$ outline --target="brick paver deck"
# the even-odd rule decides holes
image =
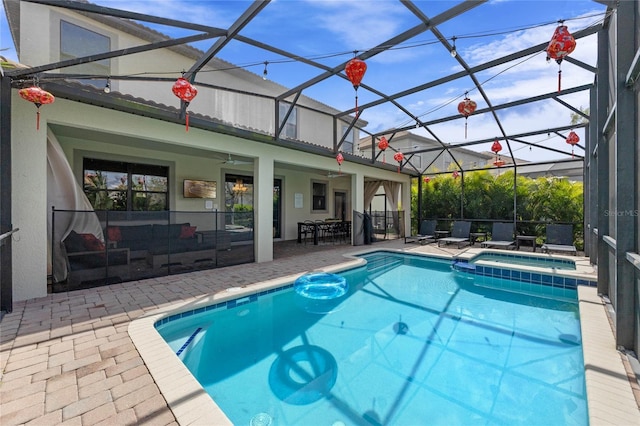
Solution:
[[[112,425],[145,424],[161,425],[178,424],[127,332],[130,322],[148,312],[180,302],[188,301],[232,287],[243,286],[262,281],[305,272],[344,262],[343,254],[376,248],[398,248],[451,254],[460,250],[407,244],[394,240],[363,247],[339,246],[285,245],[275,250],[276,261],[266,263],[242,265],[63,293],[51,294],[43,298],[15,303],[13,311],[0,321],[0,366],[2,372],[0,390],[0,422],[3,426],[19,424],[36,425]]]

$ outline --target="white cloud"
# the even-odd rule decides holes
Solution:
[[[317,25],[333,34],[342,45],[355,50],[363,51],[371,48],[397,34],[402,28],[404,22],[401,18],[401,13],[407,11],[400,3],[383,1],[373,2],[342,0],[324,0],[320,1],[306,1],[313,10],[313,19]]]

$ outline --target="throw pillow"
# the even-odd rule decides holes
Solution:
[[[72,230],[69,234],[65,239],[64,242],[67,252],[72,253],[85,251],[85,247],[84,240],[79,234]]]
[[[91,234],[78,234],[83,238],[86,251],[104,251],[105,247],[104,243],[98,239],[95,235]]]
[[[111,226],[107,228],[107,230],[108,240],[118,242],[122,240],[122,238],[121,231],[119,226]]]
[[[195,226],[191,226],[183,225],[181,231],[179,238],[184,239],[193,238],[197,227]]]

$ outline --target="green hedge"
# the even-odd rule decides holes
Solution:
[[[428,183],[422,182],[422,218],[456,219],[463,217],[468,220],[514,221],[514,171],[505,171],[496,176],[486,170],[465,172],[464,185],[464,197],[461,203],[462,177],[455,178],[450,174],[443,174],[430,178]],[[516,180],[516,218],[518,222],[518,233],[537,236],[543,241],[546,222],[573,223],[576,246],[581,249],[583,245],[583,186],[581,182],[572,182],[564,178],[531,178],[518,176]],[[412,187],[412,218],[418,219],[418,187],[416,179]],[[488,223],[484,226],[490,229],[491,225]],[[412,226],[417,227],[414,219]],[[461,206],[464,213],[462,217]]]

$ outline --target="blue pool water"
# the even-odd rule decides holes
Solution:
[[[487,261],[510,264],[547,268],[552,268],[566,270],[576,270],[576,266],[575,262],[571,260],[549,257],[540,257],[520,254],[502,253],[497,253],[491,252],[489,253],[482,253],[475,256],[468,261],[471,263],[475,263],[478,261]]]
[[[488,278],[452,271],[451,263],[412,256],[385,253],[367,256],[368,266],[344,272],[349,291],[335,300],[305,298],[294,291],[293,284],[279,291],[270,291],[226,303],[181,319],[176,316],[162,321],[156,328],[230,420],[236,425],[495,425],[588,425],[588,421],[579,318],[575,290],[567,291],[561,299],[507,291],[476,284],[475,280]]]

